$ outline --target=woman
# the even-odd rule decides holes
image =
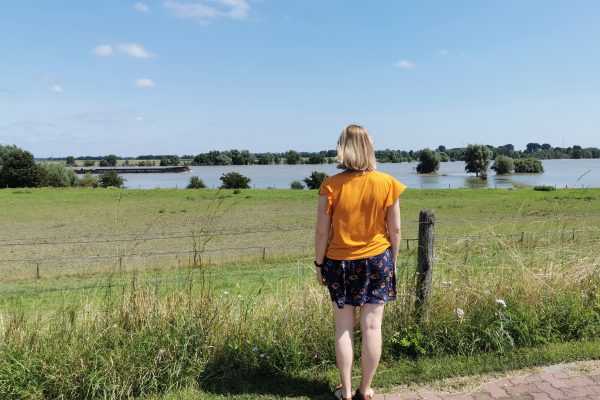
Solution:
[[[315,261],[318,283],[329,288],[335,319],[335,348],[337,365],[340,373],[341,385],[334,392],[336,399],[371,399],[373,395],[371,384],[380,359],[382,342],[381,328],[384,306],[387,301],[396,299],[396,273],[395,269],[401,234],[399,196],[407,187],[389,175],[375,171],[376,163],[372,140],[366,129],[357,125],[350,125],[343,130],[337,144],[337,159],[343,172],[326,179],[320,187],[315,238]],[[361,366],[362,374],[360,385],[352,397],[351,376],[353,357],[353,329],[355,325],[355,310],[360,307],[360,321],[362,336]]]

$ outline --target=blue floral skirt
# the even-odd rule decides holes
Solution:
[[[353,260],[334,260],[325,258],[322,270],[322,274],[327,284],[330,293],[331,301],[336,303],[339,308],[343,308],[345,304],[360,306],[366,303],[381,304],[396,299],[396,276],[394,263],[390,247],[384,252],[379,255],[363,259]]]

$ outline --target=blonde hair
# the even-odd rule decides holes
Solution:
[[[349,170],[372,171],[376,169],[376,160],[372,140],[367,130],[361,126],[352,124],[344,129],[339,138],[337,144],[337,159],[339,162],[338,168]]]

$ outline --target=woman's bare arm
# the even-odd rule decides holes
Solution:
[[[322,264],[324,260],[330,236],[331,222],[331,215],[326,212],[328,204],[328,199],[326,195],[319,195],[317,214],[317,219],[315,231],[315,260],[318,264]],[[322,280],[321,270],[317,267],[317,279],[320,284],[324,284]]]
[[[393,205],[389,206],[386,213],[386,222],[388,234],[389,239],[391,244],[394,263],[396,263],[401,240],[401,219],[399,203],[399,198],[397,198]]]

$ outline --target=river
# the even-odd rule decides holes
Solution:
[[[464,172],[465,162],[442,162],[438,174],[417,174],[415,169],[418,162],[402,163],[378,163],[378,170],[390,174],[410,188],[420,189],[477,188],[510,188],[522,185],[545,185],[559,188],[570,187],[600,187],[600,159],[563,159],[559,160],[542,160],[545,172],[541,174],[511,174],[498,176],[491,170],[487,182]],[[199,166],[192,166],[190,173],[123,174],[128,188],[137,189],[162,188],[185,188],[191,176],[195,175],[202,179],[208,187],[217,187],[221,184],[220,177],[224,173],[235,171],[250,178],[250,186],[256,188],[289,188],[291,182],[295,180],[301,181],[313,171],[320,171],[332,175],[341,171],[333,164],[309,165],[296,165]]]

